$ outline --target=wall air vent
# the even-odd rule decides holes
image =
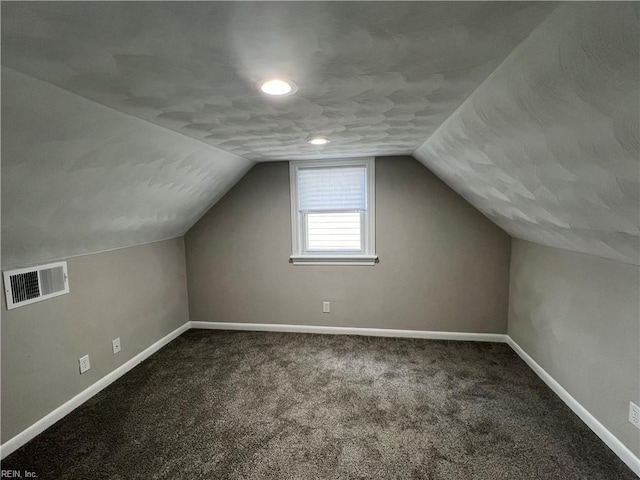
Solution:
[[[33,267],[19,269],[3,272],[7,310],[26,305],[64,294],[69,292],[69,287],[66,262],[59,262],[50,264]]]

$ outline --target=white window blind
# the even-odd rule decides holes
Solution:
[[[308,212],[331,211],[335,212],[346,211],[361,211],[367,209],[366,174],[366,168],[363,164],[353,166],[343,166],[312,168],[299,168],[298,173],[298,208],[300,212]]]

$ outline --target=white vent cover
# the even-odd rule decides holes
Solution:
[[[69,287],[66,262],[59,262],[50,264],[33,267],[19,269],[3,272],[6,302],[8,309],[26,305],[64,294],[69,292]]]

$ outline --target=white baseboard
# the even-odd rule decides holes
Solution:
[[[29,427],[0,446],[0,460],[4,458],[22,446],[64,417],[105,388],[180,335],[189,329],[189,321],[184,324],[147,348],[66,402]]]
[[[640,477],[640,459],[592,415],[573,397],[548,373],[530,356],[509,336],[507,336],[507,343],[522,359],[560,398],[628,467],[637,475]]]
[[[234,323],[191,321],[190,328],[201,329],[233,330],[287,332],[344,335],[354,335],[384,337],[396,337],[447,340],[492,342],[505,343],[508,335],[502,334],[474,333],[456,332],[409,330],[349,327],[317,326],[278,324]]]

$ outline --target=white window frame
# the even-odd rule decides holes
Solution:
[[[375,252],[375,159],[371,157],[363,158],[339,159],[331,159],[315,161],[289,161],[292,250],[291,260],[294,265],[375,265],[378,258]],[[362,165],[366,167],[367,195],[367,210],[362,214],[361,223],[361,233],[363,240],[363,251],[325,252],[307,252],[305,246],[305,216],[298,211],[298,195],[297,189],[298,169],[308,167],[336,167]]]

